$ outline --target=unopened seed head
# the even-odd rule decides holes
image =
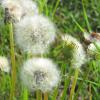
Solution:
[[[73,50],[74,51],[70,53],[72,53],[72,57],[71,62],[72,67],[77,68],[81,67],[85,62],[86,55],[82,45],[77,39],[67,34],[63,36],[62,35],[62,39],[65,43],[67,45],[65,46],[70,45],[74,48],[72,48]]]

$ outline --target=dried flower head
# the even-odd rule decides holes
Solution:
[[[46,17],[38,15],[36,15],[32,17],[27,17],[27,16],[22,20],[18,23],[15,26],[15,38],[16,42],[21,49],[25,52],[28,52],[34,54],[42,54],[48,52],[48,48],[50,44],[54,41],[56,35],[55,28],[52,22],[47,19]]]
[[[10,68],[9,63],[7,58],[5,57],[0,56],[0,69],[1,71],[9,73],[10,72]]]
[[[50,91],[55,87],[58,85],[60,78],[60,74],[59,70],[58,70],[56,65],[49,59],[41,58],[33,58],[25,62],[21,70],[21,79],[23,84],[28,88],[29,88],[29,90],[33,91],[37,90],[41,90],[42,92],[46,92]]]
[[[84,50],[83,47],[80,42],[73,37],[67,34],[68,35],[62,36],[62,39],[65,45],[65,48],[69,48],[69,46],[72,50],[73,51],[69,53],[72,53],[69,55],[73,56],[69,58],[72,58],[70,59],[71,63],[71,66],[75,67],[73,68],[78,68],[82,66],[83,63],[84,65],[85,61],[86,55]],[[66,52],[67,52],[67,51],[66,50]],[[65,56],[66,56],[66,55],[65,54]]]
[[[2,6],[5,11],[5,8],[7,8],[10,14],[10,15],[14,22],[20,21],[22,17],[23,18],[25,16],[33,15],[38,14],[38,8],[36,4],[36,3],[31,0],[2,0],[1,3]]]
[[[91,42],[88,46],[87,50],[87,54],[92,58],[94,56],[98,54],[98,50],[97,50],[96,46],[100,48],[100,33],[96,33],[94,32],[90,34],[86,34],[84,35],[87,40]]]
[[[92,58],[94,56],[98,55],[98,56],[100,55],[99,50],[100,50],[100,41],[97,41],[95,43],[92,43],[88,46],[87,51],[88,54]],[[97,49],[98,46],[99,50]],[[97,46],[97,47],[96,46]],[[99,55],[98,54],[99,54]]]
[[[19,3],[17,1],[13,0],[2,0],[1,4],[4,10],[7,9],[8,9],[9,13],[11,17],[14,21],[19,21],[20,20],[22,15],[23,15],[23,10]]]
[[[86,39],[91,42],[93,42],[100,41],[100,33],[98,33],[92,32],[91,34],[85,33],[84,34],[85,39]]]

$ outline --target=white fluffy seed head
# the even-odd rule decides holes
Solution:
[[[62,40],[68,45],[72,45],[73,49],[72,56],[73,56],[71,62],[72,67],[77,68],[79,68],[85,63],[86,55],[84,50],[83,47],[80,42],[73,37],[67,34],[68,35],[62,36]]]
[[[50,20],[43,16],[37,15],[36,15],[32,17],[26,17],[18,23],[15,26],[15,38],[17,45],[18,43],[19,48],[20,48],[25,52],[31,53],[34,54],[42,54],[48,52],[48,48],[51,43],[55,40],[56,32],[55,28],[53,24]]]
[[[31,0],[2,0],[1,3],[2,6],[5,11],[5,8],[8,8],[10,15],[14,22],[17,22],[21,20],[21,18],[23,18],[25,16],[31,16],[39,13],[38,8],[36,3]]]
[[[5,57],[0,56],[0,69],[1,71],[9,73],[10,72],[10,68],[8,59]]]
[[[24,15],[28,15],[26,16],[33,15],[37,15],[39,12],[36,2],[35,2],[31,0],[17,0],[20,4],[23,9]]]
[[[21,75],[20,75],[22,82],[30,91],[41,90],[42,92],[46,92],[50,91],[55,87],[57,86],[60,80],[60,74],[59,70],[58,70],[56,65],[49,59],[41,58],[33,58],[31,59],[27,61],[26,61],[21,69]]]
[[[18,2],[14,0],[2,0],[1,4],[4,10],[6,9],[4,8],[7,8],[9,12],[10,15],[14,21],[19,21],[20,20],[23,13],[23,9],[22,8]]]

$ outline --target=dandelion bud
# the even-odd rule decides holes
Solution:
[[[72,51],[68,53],[70,53],[70,57],[69,55],[71,66],[75,67],[73,68],[78,68],[82,66],[85,62],[86,55],[82,45],[80,42],[73,37],[69,35],[64,35],[66,36],[62,36],[62,39],[65,45],[65,49],[66,48],[69,50],[68,48],[72,48],[71,49],[70,51]],[[67,51],[66,50],[66,52],[67,52]],[[66,56],[66,55],[65,54],[65,56]],[[68,58],[67,57],[67,59],[68,59]]]

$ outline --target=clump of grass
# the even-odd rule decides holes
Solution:
[[[100,47],[94,43],[93,43],[97,49],[95,57],[91,57],[93,58],[84,65],[83,64],[79,74],[79,69],[74,69],[76,70],[71,69],[71,64],[70,59],[72,59],[71,55],[73,51],[74,50],[71,51],[74,45],[73,46],[67,45],[67,49],[65,44],[61,43],[60,38],[58,43],[55,39],[55,43],[52,49],[49,54],[44,54],[42,57],[49,57],[53,59],[58,64],[61,71],[61,76],[62,80],[61,81],[51,94],[46,92],[46,93],[43,94],[40,90],[37,90],[37,94],[31,93],[23,86],[22,87],[21,96],[20,94],[19,87],[17,87],[18,89],[16,94],[16,96],[14,92],[15,88],[15,84],[14,80],[17,80],[15,77],[18,75],[14,74],[16,69],[14,66],[14,62],[13,61],[12,63],[13,67],[12,71],[12,75],[11,80],[9,75],[4,75],[3,78],[0,74],[0,80],[3,80],[0,84],[0,91],[1,93],[0,98],[4,97],[4,91],[6,91],[5,93],[11,89],[12,89],[11,98],[19,99],[20,98],[24,100],[33,99],[42,100],[42,97],[44,100],[48,100],[50,99],[54,100],[59,99],[63,100],[67,98],[68,99],[72,100],[73,99],[77,100],[78,98],[85,99],[90,99],[90,100],[94,99],[98,100],[100,98],[99,94],[100,80],[99,82],[100,62],[99,58],[100,59],[99,55]],[[84,47],[84,33],[88,33],[89,34],[93,31],[99,31],[99,25],[100,27],[99,19],[100,15],[99,12],[100,12],[99,8],[100,8],[99,4],[97,0],[93,1],[84,1],[86,0],[79,1],[75,1],[71,0],[66,2],[65,0],[59,0],[55,1],[49,0],[36,0],[38,3],[40,11],[39,12],[40,14],[43,13],[55,22],[58,28],[57,32],[66,34],[69,33],[73,36],[79,38],[82,43]],[[20,64],[16,64],[19,66],[22,62],[19,61],[31,58],[35,56],[33,55],[28,55],[28,58],[16,45],[16,52],[14,49],[13,30],[12,23],[7,23],[6,27],[0,24],[0,46],[1,46],[0,50],[0,54],[2,55],[9,56],[9,51],[10,51],[8,42],[10,41],[11,55],[12,62],[13,60],[14,58],[15,60],[15,54]],[[0,18],[2,21],[2,9],[0,9]],[[8,92],[5,96],[8,100],[9,93]],[[17,84],[21,85],[20,84],[19,78]],[[40,55],[36,55],[36,57],[40,57],[42,56]],[[7,33],[10,33],[10,39],[8,39],[9,34]],[[81,33],[80,37],[77,33]],[[71,89],[67,92],[70,87],[71,84]],[[76,87],[78,87],[77,91]],[[71,81],[72,83],[69,82]],[[11,84],[9,83],[12,82]]]

